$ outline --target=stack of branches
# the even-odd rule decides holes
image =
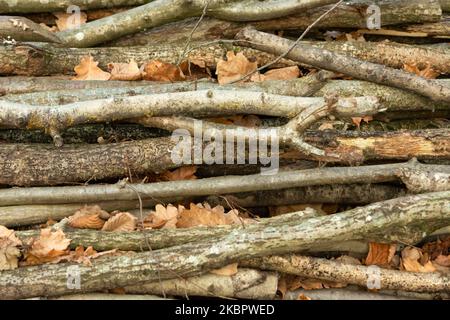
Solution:
[[[111,299],[115,298],[156,299],[163,297],[207,296],[255,299],[335,299],[449,298],[450,234],[450,81],[449,24],[450,0],[387,0],[381,1],[291,0],[120,0],[110,3],[94,0],[0,1],[0,245],[0,298]],[[280,148],[270,154],[279,161],[279,172],[268,171],[251,156],[249,126],[265,130],[256,138],[259,146],[275,135]],[[232,128],[236,141],[243,141],[244,161],[233,151],[231,156],[215,148],[214,157],[230,160],[230,164],[195,156],[199,149],[209,148],[199,135],[223,141]],[[173,154],[179,151],[179,140],[168,135],[182,130],[188,144],[183,146],[193,167],[174,162]],[[278,70],[294,70],[294,76],[262,81]],[[135,73],[113,75],[119,64]],[[73,285],[68,285],[68,270],[75,270]],[[201,68],[203,80],[191,70]],[[225,67],[239,58],[239,66]],[[156,66],[157,76],[148,76]]]

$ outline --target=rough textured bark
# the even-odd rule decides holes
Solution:
[[[218,177],[195,180],[161,182],[145,184],[132,184],[132,188],[126,187],[120,184],[53,187],[18,188],[0,189],[0,206],[36,204],[74,203],[78,203],[119,200],[138,200],[137,191],[142,199],[146,199],[214,195],[255,191],[260,190],[274,190],[318,185],[331,184],[376,183],[397,181],[399,169],[408,167],[446,173],[450,171],[449,166],[443,165],[423,165],[411,162],[405,163],[352,167],[337,167],[284,171],[279,172],[274,175],[263,175],[259,174],[243,176]]]
[[[352,132],[340,133],[333,131],[311,132],[305,136],[305,141],[313,144],[325,150],[329,153],[339,154],[342,160],[346,160],[352,163],[361,163],[370,160],[407,160],[413,157],[421,159],[450,159],[450,129],[437,129],[435,130],[401,131],[389,132]]]
[[[274,299],[276,295],[278,284],[278,276],[274,273],[261,271],[253,269],[244,269],[239,269],[237,274],[230,276],[222,276],[209,273],[204,275],[182,279],[175,279],[158,282],[143,283],[132,286],[128,286],[124,288],[126,293],[139,294],[144,294],[163,295],[187,297],[195,296],[214,297],[228,297],[242,299]]]
[[[53,185],[100,180],[110,178],[126,177],[130,175],[140,175],[148,173],[158,173],[178,166],[171,160],[171,150],[177,144],[168,138],[160,138],[141,141],[125,142],[115,144],[93,145],[70,145],[59,149],[49,145],[0,144],[1,172],[0,184],[23,185]]]
[[[246,208],[253,207],[276,206],[292,205],[302,203],[341,203],[359,205],[386,200],[401,196],[405,194],[405,190],[400,186],[371,184],[357,184],[353,185],[341,185],[315,186],[300,188],[294,188],[279,190],[249,192],[238,194],[230,194],[219,196],[210,196],[205,200],[212,205],[221,205],[227,208],[230,204],[235,207],[242,207]]]
[[[340,262],[325,259],[301,256],[275,256],[273,257],[265,257],[251,261],[245,262],[241,264],[249,267],[257,265],[260,269],[271,270],[324,280],[354,284],[365,287],[369,287],[372,283],[369,276],[375,272],[366,266],[345,264]],[[450,279],[448,275],[439,272],[429,273],[418,273],[377,268],[377,274],[380,278],[378,289],[388,289],[423,292],[450,292]]]
[[[206,3],[204,0],[194,0],[187,2],[183,0],[157,0],[148,4],[115,14],[111,16],[87,23],[74,30],[69,30],[58,33],[58,35],[66,44],[76,47],[89,47],[103,42],[110,41],[122,36],[182,19],[201,15]],[[304,0],[300,1],[290,0],[266,0],[263,4],[257,0],[234,1],[226,0],[212,0],[208,2],[207,15],[230,20],[245,21],[263,20],[281,17],[293,12],[298,12],[310,8],[318,7],[336,2],[336,0]]]
[[[360,80],[364,80],[381,84],[385,84],[414,92],[429,98],[435,101],[450,103],[450,87],[444,86],[433,80],[428,80],[405,71],[389,68],[382,65],[367,62],[347,56],[334,53],[330,51],[316,48],[304,45],[298,45],[289,52],[285,57],[299,62],[309,64],[323,69],[346,74]],[[264,33],[248,28],[239,32],[236,38],[243,41],[239,41],[240,44],[278,55],[285,53],[291,48],[294,42],[277,36]]]
[[[12,41],[13,40],[18,41],[51,42],[61,42],[61,40],[51,32],[47,30],[43,27],[26,18],[13,16],[0,16],[0,37],[8,41]]]
[[[67,275],[69,264],[61,264],[26,267],[0,272],[0,295],[6,299],[14,299],[48,295],[56,296],[72,293],[94,292],[101,289],[108,289],[140,283],[195,275],[233,262],[261,257],[271,254],[276,255],[289,253],[295,248],[299,251],[308,249],[314,244],[345,240],[349,238],[367,237],[371,233],[381,233],[407,225],[415,225],[427,230],[438,228],[450,222],[450,209],[448,205],[449,192],[441,192],[400,198],[370,205],[333,215],[309,219],[295,223],[285,223],[275,226],[250,225],[243,229],[237,229],[222,237],[206,242],[197,242],[149,252],[110,257],[95,261],[92,266],[78,265],[77,270],[81,280],[81,289],[70,289],[67,285]],[[435,274],[428,275],[433,281],[431,286],[425,274],[418,275],[411,272],[410,276],[423,281],[416,286],[423,291],[449,291],[449,280],[443,281],[443,276]],[[314,272],[315,268],[309,268],[310,272]]]
[[[153,46],[131,47],[110,47],[83,49],[71,48],[65,48],[38,43],[33,44],[5,45],[0,45],[0,75],[20,75],[37,76],[57,74],[72,74],[74,67],[78,65],[82,57],[90,55],[99,63],[99,67],[106,70],[108,63],[117,62],[127,62],[134,59],[139,65],[154,59],[172,63],[176,63],[184,48],[183,44],[173,45],[162,45],[158,47]],[[215,68],[216,60],[224,57],[227,51],[232,48],[224,44],[215,43],[198,47],[198,46],[186,55],[186,59],[203,60],[208,68]],[[242,52],[248,57],[255,57],[260,65],[267,63],[275,58],[273,55],[246,48],[242,48]],[[293,62],[286,59],[274,66],[277,67],[295,64]]]

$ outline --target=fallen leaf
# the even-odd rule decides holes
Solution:
[[[300,69],[296,66],[290,66],[292,67],[287,67],[283,68],[275,69],[270,70],[263,74],[256,74],[252,75],[251,80],[253,82],[257,82],[273,80],[287,80],[294,79],[298,78],[301,74]]]
[[[86,23],[87,19],[87,14],[84,12],[80,12],[79,14],[75,14],[62,12],[56,12],[52,14],[58,19],[55,22],[57,26],[59,31],[61,31],[73,29],[78,27],[81,25]]]
[[[186,166],[178,168],[172,171],[167,171],[162,174],[161,174],[160,178],[165,181],[169,181],[190,180],[194,180],[198,178],[195,175],[197,168],[196,166]]]
[[[433,69],[430,63],[427,63],[427,65],[425,68],[421,69],[418,68],[417,64],[413,63],[415,64],[405,64],[403,65],[403,69],[408,72],[413,73],[424,78],[430,79],[434,79],[438,77],[440,74],[439,72]]]
[[[322,131],[327,130],[333,130],[334,128],[334,122],[328,121],[327,121],[323,123],[318,127],[318,130]]]
[[[50,262],[67,253],[67,250],[71,240],[66,238],[65,234],[62,230],[52,231],[50,227],[42,230],[38,239],[31,242],[31,247],[25,255],[25,260],[26,265],[32,265]]]
[[[0,270],[10,270],[14,269],[18,267],[18,260],[21,254],[20,250],[19,250],[18,246],[22,245],[21,240],[16,237],[14,230],[11,230],[1,225],[0,226]]]
[[[231,276],[237,273],[238,271],[238,263],[233,263],[218,269],[210,270],[210,273],[223,276]]]
[[[136,217],[131,214],[127,212],[119,212],[106,221],[102,228],[102,231],[121,232],[133,231],[136,227]]]
[[[108,64],[108,68],[111,74],[111,76],[110,80],[115,80],[130,81],[139,80],[143,77],[137,63],[133,60],[132,60],[128,63],[110,63]]]
[[[450,267],[450,255],[444,256],[445,255],[440,255],[432,262],[441,266],[446,267]]]
[[[427,243],[422,247],[422,251],[430,256],[431,259],[435,259],[439,256],[442,255],[446,255],[450,253],[450,236],[445,236],[447,237],[438,238],[436,241]]]
[[[306,296],[302,293],[297,297],[297,300],[312,300],[311,298]]]
[[[180,68],[184,75],[190,79],[188,80],[193,80],[205,78],[209,78],[211,77],[211,73],[209,69],[207,67],[205,61],[200,60],[196,59],[191,59],[189,60],[184,61],[180,64]]]
[[[182,81],[186,79],[185,75],[183,73],[180,68],[175,65],[168,63],[163,62],[156,60],[152,60],[144,65],[141,70],[142,74],[142,78],[145,80],[156,81],[169,82]]]
[[[397,245],[393,244],[389,244],[369,242],[369,251],[367,256],[365,260],[365,265],[369,265],[388,266],[395,254]]]
[[[58,28],[59,27],[55,26],[50,27],[48,26],[44,23],[42,23],[38,24],[47,30],[51,32],[58,32]]]
[[[346,255],[343,255],[339,257],[334,260],[345,264],[356,265],[361,265],[361,262],[357,258]]]
[[[281,299],[283,300],[287,291],[287,287],[286,274],[282,274],[279,278],[277,288],[277,294],[279,294]]]
[[[419,249],[412,247],[406,247],[401,254],[402,257],[401,261],[401,265],[404,270],[412,272],[432,272],[436,271],[436,269],[431,261],[427,261],[426,263],[422,263],[419,261],[423,258],[422,253]]]
[[[109,218],[109,213],[101,209],[97,204],[93,206],[86,206],[76,211],[74,215],[70,216],[68,219],[68,225],[74,228],[87,229],[101,229],[105,222],[105,220]]]
[[[165,207],[158,203],[155,207],[155,211],[151,212],[143,222],[145,228],[151,228],[155,229],[164,228],[176,228],[177,220],[180,212],[183,211],[184,207],[180,206],[177,208],[170,204]]]
[[[262,121],[258,116],[254,115],[234,115],[232,116],[216,118],[209,118],[208,121],[228,125],[233,125],[247,127],[252,128],[261,126],[262,122]]]
[[[186,209],[181,212],[178,218],[176,225],[179,228],[188,228],[198,226],[208,226],[227,225],[231,224],[242,223],[238,215],[239,214],[237,210],[231,210],[227,213],[224,212],[224,208],[221,206],[217,206],[211,209],[208,204],[207,208],[200,204],[196,204],[190,203],[190,209]]]
[[[250,62],[241,51],[236,54],[232,51],[228,51],[226,55],[227,59],[218,61],[216,67],[216,75],[218,76],[218,80],[219,84],[226,84],[235,81],[239,79],[243,76],[249,74],[257,69],[257,62]]]
[[[365,116],[363,117],[353,117],[351,118],[353,123],[358,127],[356,128],[360,128],[361,122],[364,121],[366,123],[368,123],[373,120],[373,116]]]
[[[71,79],[74,80],[109,80],[111,76],[108,72],[105,72],[98,67],[98,62],[96,62],[92,56],[86,56],[81,59],[80,64],[75,67],[74,70],[76,72],[77,76]]]

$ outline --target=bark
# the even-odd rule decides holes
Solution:
[[[441,7],[443,11],[448,12],[450,12],[450,0],[440,0]]]
[[[399,131],[389,132],[353,132],[339,133],[335,131],[320,131],[310,132],[310,135],[306,135],[305,141],[325,150],[328,153],[339,154],[342,161],[346,160],[350,163],[362,163],[369,160],[407,160],[416,157],[423,160],[428,159],[450,159],[450,129],[437,129],[435,130]]]
[[[348,80],[333,80],[325,81],[329,77],[329,73],[319,73],[293,80],[275,81],[268,81],[257,83],[246,83],[230,85],[219,85],[205,81],[191,82],[183,82],[168,84],[156,84],[145,81],[77,81],[61,80],[50,78],[0,77],[0,91],[7,95],[2,98],[5,100],[35,105],[57,105],[82,101],[108,98],[112,95],[135,95],[212,89],[216,90],[242,90],[292,96],[302,96],[307,97],[313,95],[317,97],[327,96],[334,93],[341,97],[376,96],[389,111],[402,111],[401,116],[406,117],[411,114],[404,111],[433,110],[449,109],[445,104],[434,102],[422,96],[399,89],[364,81]],[[446,79],[436,80],[443,85],[450,86],[450,81]],[[21,93],[38,91],[27,95]]]
[[[123,6],[133,6],[142,5],[153,0],[116,0],[112,1],[94,0],[53,0],[44,2],[40,0],[20,0],[16,1],[4,0],[0,0],[0,13],[27,13],[44,12],[65,11],[69,6],[74,5],[78,6],[81,10],[90,9],[95,9],[116,7]]]
[[[252,83],[246,82],[233,85],[219,85],[215,82],[206,80],[177,82],[168,84],[164,83],[154,83],[146,81],[138,82],[139,86],[134,83],[129,87],[127,82],[118,84],[114,87],[97,88],[77,89],[71,89],[69,84],[69,88],[63,90],[43,91],[27,94],[7,95],[1,98],[10,101],[36,105],[57,105],[89,100],[102,99],[114,96],[126,96],[148,94],[191,91],[212,89],[213,90],[224,90],[247,91],[262,92],[280,95],[306,97],[310,96],[325,85],[327,80],[332,76],[328,73],[319,72],[296,79],[288,80],[277,80]],[[49,86],[48,90],[52,90],[54,88]]]
[[[274,299],[278,285],[278,276],[274,273],[261,271],[253,269],[239,269],[237,274],[230,276],[226,276],[216,275],[211,273],[194,277],[166,280],[159,282],[154,282],[144,283],[132,286],[128,286],[124,288],[126,293],[139,294],[148,294],[164,296],[168,295],[173,296],[188,297],[195,296],[224,298],[225,297],[241,299],[254,299],[258,300],[265,299]]]
[[[160,138],[138,141],[99,145],[71,145],[59,149],[48,145],[0,144],[1,173],[0,184],[21,185],[52,185],[101,180],[105,179],[141,175],[152,173],[159,173],[172,168],[179,167],[172,161],[171,150],[177,144],[169,138]]]
[[[419,292],[450,292],[450,279],[448,275],[439,272],[427,273],[418,273],[385,269],[377,267],[376,271],[367,266],[346,264],[341,262],[318,258],[299,256],[274,256],[243,262],[242,265],[250,267],[256,265],[260,268],[266,270],[272,270],[322,280],[353,284],[368,288],[373,284],[370,275],[376,274],[379,280],[377,289],[388,289]]]
[[[293,291],[288,291],[283,298],[285,300],[298,300],[298,297],[302,295],[307,297],[313,300],[378,300],[406,300],[415,299],[414,296],[410,297],[396,296],[391,295],[365,291],[359,290],[353,290],[345,288],[341,288],[339,289],[329,289],[309,290],[305,290],[301,289]]]
[[[448,63],[450,59],[450,51],[448,50],[418,46],[407,45],[393,42],[370,42],[348,41],[331,41],[325,42],[303,41],[299,46],[312,46],[316,48],[323,49],[333,52],[343,54],[366,61],[388,66],[393,68],[402,69],[405,64],[412,65],[416,64],[421,70],[431,65],[433,69],[444,74],[450,74],[450,67]]]
[[[348,1],[338,7],[325,19],[318,22],[314,29],[351,28],[367,28],[367,7],[372,4],[378,5],[382,13],[381,25],[384,26],[413,23],[438,22],[441,16],[438,1],[413,0],[395,0],[377,1]],[[248,25],[252,25],[259,30],[266,31],[289,30],[303,30],[312,24],[324,13],[331,8],[331,5],[308,10],[304,12],[272,20],[243,23],[219,20],[208,17],[204,18],[194,34],[192,41],[208,41],[220,39],[232,39],[240,29]],[[138,33],[123,37],[108,43],[108,46],[127,46],[164,44],[168,42],[173,43],[185,43],[198,20],[197,18],[189,18],[184,20],[170,23]],[[167,34],[171,35],[169,40]]]
[[[361,205],[395,198],[405,194],[405,190],[399,186],[376,184],[357,184],[353,185],[332,185],[316,186],[300,188],[292,188],[279,190],[250,192],[237,194],[230,194],[219,196],[208,196],[205,201],[212,205],[221,205],[228,208],[230,204],[234,207],[242,207],[246,208],[255,207],[292,205],[302,203],[315,203],[319,204],[326,203],[342,203],[354,205]]]
[[[239,41],[243,46],[250,46],[259,50],[278,55],[289,52],[285,57],[299,62],[309,64],[319,68],[342,73],[353,77],[357,79],[364,80],[381,84],[386,84],[394,87],[411,91],[429,98],[434,101],[441,102],[450,103],[450,87],[444,86],[433,80],[428,80],[405,71],[394,69],[377,64],[362,61],[348,56],[337,54],[327,50],[319,49],[310,46],[300,45],[288,52],[294,42],[283,38],[247,28],[242,30],[236,37]]]
[[[90,22],[81,26],[75,30],[69,30],[58,33],[58,35],[66,44],[76,47],[85,47],[94,46],[104,42],[113,40],[122,36],[158,26],[178,20],[201,15],[206,3],[204,0],[195,0],[188,2],[181,0],[158,0],[145,5],[115,14],[111,16]],[[282,17],[290,13],[334,3],[336,0],[305,0],[301,1],[289,0],[266,0],[263,5],[257,0],[246,0],[241,2],[226,0],[212,0],[208,2],[207,14],[214,17],[231,20],[246,21],[263,20]]]
[[[47,30],[43,27],[26,18],[13,16],[0,16],[0,37],[8,41],[13,41],[11,40],[20,41],[49,42],[61,42],[61,40],[51,32]]]
[[[98,205],[103,209],[107,211],[121,210],[122,211],[129,211],[133,209],[138,209],[140,205],[138,201],[106,201],[108,202],[85,203],[76,203],[52,205],[41,204],[39,205],[24,205],[0,207],[0,225],[13,227],[46,223],[50,219],[57,221],[74,214],[79,209],[87,205]],[[155,205],[159,203],[167,203],[177,201],[177,197],[170,199],[148,199],[143,201],[143,206],[147,207]]]
[[[359,185],[342,185],[320,186],[269,191],[252,192],[241,194],[229,194],[222,197],[212,196],[205,199],[213,206],[220,205],[229,208],[230,204],[234,207],[253,207],[272,206],[291,205],[301,203],[341,203],[359,205],[395,198],[406,194],[405,190],[401,187],[386,185]],[[46,223],[50,219],[57,221],[69,216],[85,205],[98,205],[103,209],[107,211],[117,210],[130,212],[134,214],[133,209],[139,209],[139,201],[108,201],[104,202],[45,205],[21,205],[0,207],[0,225],[11,227]],[[173,197],[169,199],[151,199],[143,200],[143,207],[150,207],[160,203],[175,203],[202,202],[205,198],[187,199]],[[135,216],[140,219],[140,212],[136,212]],[[123,250],[133,250],[127,248]]]
[[[441,21],[432,23],[418,24],[406,26],[405,30],[412,33],[417,36],[430,37],[444,38],[450,36],[450,16],[446,15],[442,19]]]
[[[55,296],[74,293],[94,292],[103,289],[109,289],[147,282],[191,276],[234,262],[262,257],[270,254],[275,255],[290,253],[294,247],[298,251],[307,249],[315,244],[336,241],[342,241],[349,238],[367,237],[371,233],[381,233],[407,225],[418,225],[427,230],[437,228],[450,222],[450,209],[448,205],[449,192],[442,192],[399,198],[350,210],[343,213],[273,226],[250,225],[243,229],[236,229],[225,236],[206,242],[197,242],[154,251],[105,258],[95,261],[92,266],[78,265],[76,270],[80,278],[80,289],[72,289],[67,286],[67,276],[69,264],[62,264],[25,267],[9,271],[3,271],[0,275],[0,295],[5,299],[16,299],[48,295]],[[408,283],[408,287],[425,291],[449,291],[449,280],[438,274],[423,274],[407,273],[411,280],[421,280]],[[382,282],[384,287],[397,289],[404,282]],[[358,274],[346,274],[345,282],[357,278]],[[316,268],[308,268],[309,272],[315,273]],[[364,273],[364,285],[368,276]]]
[[[350,167],[336,167],[286,171],[281,171],[274,175],[263,175],[259,174],[243,176],[218,177],[195,180],[161,182],[146,184],[131,184],[132,188],[127,187],[120,184],[54,187],[0,189],[0,206],[39,204],[76,203],[121,200],[138,200],[137,191],[143,199],[153,199],[179,197],[220,195],[220,194],[282,189],[330,184],[377,183],[396,181],[400,169],[408,167],[445,173],[450,171],[449,166],[443,165],[423,165],[411,161],[406,163]]]
[[[80,124],[113,121],[150,116],[159,116],[193,114],[197,117],[214,116],[240,113],[255,114],[263,114],[273,116],[293,117],[300,116],[300,112],[307,112],[319,106],[328,105],[327,98],[290,97],[254,92],[223,90],[203,90],[199,91],[118,97],[68,104],[63,107],[26,105],[0,100],[0,112],[2,116],[0,120],[0,127],[12,128],[42,129],[52,136],[56,145],[61,146],[63,142],[60,133],[63,129]],[[334,114],[341,116],[353,116],[374,114],[383,109],[376,98],[368,97],[339,99],[333,104]]]
[[[39,76],[57,74],[72,74],[74,67],[78,65],[82,57],[90,55],[99,63],[99,67],[106,71],[108,63],[117,62],[127,62],[133,59],[140,65],[152,60],[159,60],[171,63],[176,63],[184,48],[183,44],[173,45],[162,45],[158,47],[153,46],[131,47],[108,47],[84,49],[72,48],[66,48],[48,45],[40,43],[30,44],[25,43],[16,45],[4,45],[0,46],[0,75],[16,75]],[[208,68],[215,68],[217,59],[223,58],[227,51],[233,48],[239,51],[239,47],[228,46],[220,43],[214,43],[198,46],[186,55],[186,59],[199,60],[204,61]],[[242,51],[246,57],[255,57],[256,61],[261,65],[273,60],[275,58],[273,55],[242,47]],[[294,65],[293,61],[285,60],[280,61],[275,67]]]

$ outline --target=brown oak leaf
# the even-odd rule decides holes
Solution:
[[[257,62],[252,62],[247,59],[241,51],[236,54],[232,51],[228,51],[226,55],[227,60],[218,60],[216,68],[216,75],[218,76],[218,80],[219,84],[226,84],[238,80],[242,77],[257,69]]]
[[[10,270],[14,269],[18,267],[18,260],[21,254],[21,253],[18,247],[22,245],[21,240],[16,237],[14,230],[11,230],[1,225],[0,226],[0,270]]]
[[[115,80],[130,81],[139,80],[143,77],[137,63],[133,60],[132,60],[128,63],[110,63],[108,64],[108,68],[111,74],[111,76],[110,80]]]
[[[58,19],[55,22],[58,29],[60,31],[68,30],[76,28],[83,24],[85,24],[87,20],[87,14],[84,12],[80,12],[80,15],[76,14],[61,12],[56,12],[52,14]]]
[[[393,244],[389,244],[369,242],[369,251],[367,256],[365,260],[365,265],[369,265],[388,266],[395,254],[397,245]]]
[[[67,239],[63,231],[62,230],[52,231],[50,227],[42,230],[38,239],[31,242],[31,247],[25,255],[25,264],[28,265],[40,264],[42,263],[51,262],[57,259],[68,252],[68,247],[70,243],[71,239]]]
[[[74,215],[73,215],[68,218],[68,225],[74,228],[87,229],[101,229],[105,222],[105,220],[109,218],[109,213],[101,209],[97,204],[93,206],[86,206],[76,211]]]
[[[182,81],[186,79],[186,78],[182,71],[178,66],[168,63],[157,60],[152,60],[141,67],[142,77],[145,80],[156,81],[169,82]]]
[[[113,216],[106,221],[102,228],[102,231],[119,232],[126,232],[135,230],[136,226],[136,217],[131,214],[127,212],[118,212]]]
[[[86,56],[81,59],[80,64],[75,67],[74,70],[76,72],[77,76],[71,79],[74,80],[109,80],[111,76],[109,73],[102,70],[98,67],[98,62],[96,62],[92,56]]]
[[[184,207],[180,206],[177,208],[170,204],[165,207],[158,203],[155,207],[155,211],[152,211],[144,221],[144,227],[149,228],[157,229],[162,228],[176,228],[177,220],[180,212],[183,211]]]

